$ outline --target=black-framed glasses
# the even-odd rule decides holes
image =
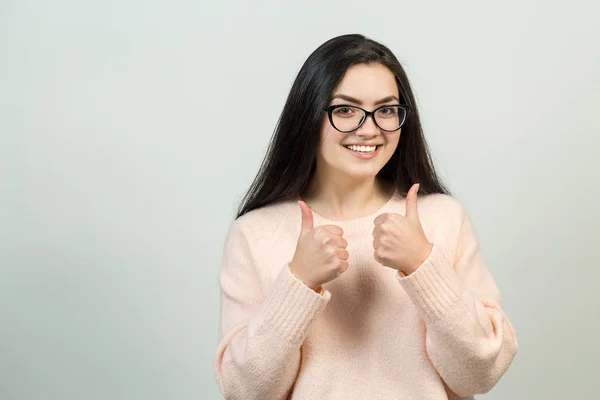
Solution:
[[[405,121],[409,110],[409,106],[405,104],[385,105],[379,107],[372,111],[368,111],[360,107],[351,105],[342,104],[340,105],[334,105],[326,107],[322,110],[327,112],[331,125],[337,130],[344,133],[355,131],[365,122],[367,117],[371,116],[376,126],[380,129],[387,132],[392,132],[401,128]]]

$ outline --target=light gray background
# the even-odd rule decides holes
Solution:
[[[598,252],[600,200],[598,150],[600,95],[599,6],[590,1],[417,1],[253,2],[151,1],[2,0],[0,12],[0,399],[220,399],[212,371],[219,314],[218,272],[223,242],[237,203],[255,175],[293,79],[306,57],[325,40],[343,33],[361,32],[388,45],[402,59],[413,84],[437,166],[474,218],[490,268],[505,298],[505,308],[518,334],[521,349],[508,373],[485,399],[589,399],[597,397],[600,256]]]

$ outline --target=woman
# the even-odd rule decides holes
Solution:
[[[415,100],[403,68],[388,48],[361,35],[343,35],[323,43],[305,62],[292,87],[263,164],[227,234],[220,273],[221,321],[214,373],[225,399],[458,399],[490,391],[507,369],[517,351],[516,335],[502,308],[501,296],[483,258],[474,227],[464,206],[452,197],[436,175],[423,135]]]

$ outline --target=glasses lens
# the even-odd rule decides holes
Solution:
[[[334,127],[342,131],[352,131],[356,129],[364,118],[365,114],[361,109],[349,106],[342,106],[337,108],[333,109],[331,114]]]
[[[379,127],[384,130],[388,131],[392,131],[396,130],[401,127],[406,117],[406,111],[404,108],[397,106],[386,106],[376,111],[375,116],[376,122]]]
[[[359,108],[348,106],[341,106],[333,109],[331,114],[332,118],[332,122],[335,128],[341,131],[349,132],[357,129],[365,117],[365,112]],[[400,128],[406,119],[406,111],[403,107],[397,106],[386,106],[377,110],[374,115],[377,126],[386,131],[394,131]]]

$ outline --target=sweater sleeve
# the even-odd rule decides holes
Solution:
[[[263,291],[264,279],[260,278],[261,268],[265,268],[253,254],[259,255],[273,249],[257,249],[255,237],[246,233],[238,219],[234,221],[226,237],[219,277],[221,306],[220,313],[219,341],[214,366],[215,378],[226,400],[285,399],[293,386],[299,369],[301,354],[301,347],[311,323],[328,303],[331,295],[326,289],[317,294],[291,273],[288,263],[282,266],[273,284]]]
[[[485,263],[477,236],[469,214],[461,204],[462,220],[458,242],[454,258],[449,256],[442,246],[434,244],[430,255],[416,271],[406,277],[398,276],[399,281],[419,311],[426,324],[426,349],[431,360],[441,377],[452,391],[461,397],[465,397],[489,392],[495,385],[507,370],[518,350],[518,344],[514,329],[502,308],[502,299],[496,284]]]

